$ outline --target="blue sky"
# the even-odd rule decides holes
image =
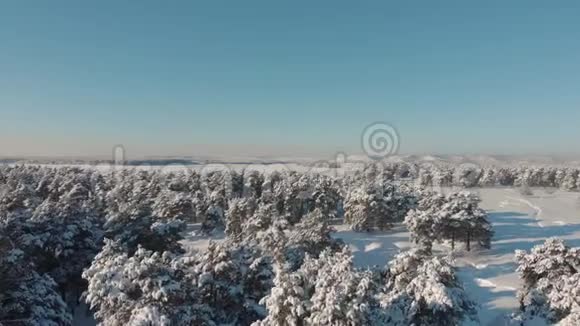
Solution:
[[[301,1],[247,1],[7,1],[0,3],[0,155],[93,155],[109,153],[114,144],[124,144],[128,151],[140,155],[196,154],[200,152],[279,153],[332,153],[336,151],[358,152],[363,127],[375,121],[388,121],[399,129],[402,153],[580,153],[580,2],[576,1]]]

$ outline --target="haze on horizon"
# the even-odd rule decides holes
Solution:
[[[577,142],[580,137],[580,3],[573,1],[548,2],[531,0],[474,2],[440,1],[431,3],[322,1],[275,3],[270,1],[216,2],[177,1],[170,4],[155,1],[121,2],[107,1],[94,2],[2,2],[0,6],[0,156],[107,156],[115,144],[122,144],[134,156],[161,155],[330,155],[337,152],[360,153],[361,134],[366,126],[376,121],[387,121],[399,131],[401,153],[580,154]]]

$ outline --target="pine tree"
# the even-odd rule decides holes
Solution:
[[[187,193],[170,190],[165,190],[160,193],[153,205],[153,214],[161,219],[169,220],[170,219],[176,219],[184,221],[193,221],[194,215],[194,206],[191,198]],[[177,185],[173,185],[174,188],[177,188]],[[181,189],[182,185],[178,188]]]
[[[273,274],[271,258],[267,256],[259,248],[243,246],[237,243],[226,242],[221,244],[211,243],[207,251],[198,257],[193,269],[197,282],[198,295],[202,302],[211,307],[214,321],[219,324],[248,325],[253,322],[264,317],[264,309],[258,302],[267,294],[273,285]]]
[[[83,273],[83,277],[87,280],[89,285],[85,297],[86,301],[95,312],[95,317],[104,325],[118,326],[127,324],[136,325],[214,325],[211,309],[202,303],[197,289],[170,252],[155,252],[139,247],[132,256],[127,255],[126,248],[120,244],[107,240],[102,252],[97,255],[90,268]]]
[[[14,243],[6,233],[7,229],[4,224],[0,229],[0,325],[20,325],[27,326],[44,325],[51,326],[72,325],[72,317],[65,302],[59,294],[56,282],[48,274],[40,274],[35,270],[35,266],[28,260],[24,251],[16,247]]]
[[[242,225],[247,222],[250,217],[254,214],[256,209],[257,209],[255,201],[253,198],[235,198],[230,200],[228,204],[228,209],[225,213],[225,222],[226,220],[225,231],[226,235],[231,238],[239,241],[242,234]]]
[[[576,189],[576,184],[578,177],[578,171],[574,169],[567,169],[566,172],[564,179],[563,178],[561,187],[566,190],[571,191]]]
[[[515,177],[512,171],[508,168],[500,168],[497,173],[497,182],[502,186],[513,186],[514,184]]]
[[[328,178],[320,177],[315,179],[314,191],[312,194],[312,201],[311,208],[320,210],[322,216],[331,219],[338,217],[338,209],[341,198],[340,192],[336,183],[336,181]]]
[[[374,296],[378,287],[370,273],[357,271],[353,266],[352,254],[345,248],[342,252],[332,253],[328,251],[323,252],[317,260],[307,258],[300,271],[310,280],[309,292],[313,294],[309,299],[309,316],[305,319],[309,325],[337,325],[341,326],[354,325],[368,325],[371,321],[372,310],[374,306]]]
[[[437,213],[437,234],[441,235],[441,239],[446,239],[451,241],[452,249],[454,249],[456,240],[463,241],[466,245],[467,252],[471,250],[471,243],[476,242],[481,248],[490,248],[493,231],[492,227],[488,220],[485,211],[478,207],[480,200],[476,195],[466,192],[460,192],[449,195],[446,202]]]
[[[109,216],[107,221],[104,226],[105,230],[105,237],[115,241],[125,246],[130,254],[137,250],[139,245],[146,249],[159,252],[167,251],[178,252],[184,251],[179,243],[182,238],[182,233],[185,229],[185,222],[178,220],[170,220],[160,219],[152,215],[152,209],[149,202],[131,202],[122,206],[120,211],[116,214]]]
[[[481,169],[478,168],[472,165],[462,165],[456,170],[456,174],[454,178],[456,184],[463,187],[468,188],[477,186],[482,173]]]
[[[431,251],[433,242],[436,238],[437,226],[437,221],[434,215],[431,211],[411,210],[406,217],[404,223],[410,233],[410,239],[412,243],[429,252]]]
[[[455,275],[455,269],[447,258],[432,257],[422,250],[411,250],[400,254],[390,262],[387,276],[385,293],[382,297],[381,306],[388,309],[393,313],[402,311],[404,323],[397,323],[401,325],[459,325],[467,318],[476,320],[476,314],[475,303],[469,299]]]
[[[303,276],[297,273],[291,273],[278,265],[276,269],[276,275],[274,279],[274,286],[269,294],[260,301],[260,304],[265,305],[268,312],[267,317],[263,320],[254,322],[251,326],[279,326],[302,325],[303,321],[306,317],[308,312],[308,304],[304,287],[305,283]]]
[[[353,266],[351,253],[346,249],[341,252],[323,251],[318,259],[307,256],[304,263],[299,270],[293,272],[278,265],[272,291],[262,301],[268,311],[268,315],[264,320],[254,323],[253,326],[270,325],[341,325],[339,326],[377,324],[373,323],[373,316],[374,308],[378,305],[373,303],[377,285],[369,273],[357,271]]]
[[[373,222],[371,219],[371,198],[366,188],[354,188],[347,196],[345,200],[345,222],[350,225],[351,229],[358,231],[370,231],[373,226]]]
[[[498,183],[497,179],[496,170],[493,168],[485,168],[483,172],[481,177],[479,180],[479,186],[484,187],[492,187],[497,185]]]
[[[551,322],[556,322],[568,316],[571,312],[579,310],[580,304],[579,296],[580,280],[580,249],[567,247],[561,239],[551,238],[541,245],[534,247],[530,253],[520,250],[516,251],[517,271],[523,281],[523,287],[518,293],[518,298],[520,302],[520,314],[515,317],[523,321],[538,317],[544,318]]]
[[[262,186],[264,182],[264,176],[260,172],[255,170],[249,171],[244,171],[244,177],[243,175],[244,185],[244,197],[252,197],[256,199],[260,198],[262,195]]]
[[[202,221],[201,232],[205,234],[210,234],[216,229],[223,229],[225,226],[225,210],[227,209],[226,200],[224,196],[223,192],[217,191],[213,191],[210,195],[209,200],[209,204],[207,209],[205,213],[205,220]]]
[[[332,235],[335,231],[328,223],[328,218],[323,215],[321,211],[317,209],[305,216],[300,223],[295,225],[285,232],[288,236],[288,239],[285,250],[285,255],[289,266],[294,270],[301,266],[307,254],[316,259],[324,250],[339,250],[342,246],[342,241],[333,239]]]
[[[460,325],[464,319],[468,318],[472,319],[476,319],[476,304],[470,300],[457,279],[453,268],[448,260],[436,257],[434,257],[425,261],[417,270],[417,274],[413,280],[409,283],[406,289],[407,294],[412,298],[413,302],[410,306],[409,317],[411,324],[420,325]]]
[[[257,235],[271,227],[275,220],[279,219],[277,211],[271,204],[260,204],[257,208],[254,213],[242,226],[241,230],[242,230],[240,238],[244,243],[249,245],[258,243]]]

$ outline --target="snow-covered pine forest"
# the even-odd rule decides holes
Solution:
[[[491,168],[422,166],[407,164],[373,164],[340,178],[323,174],[282,171],[230,170],[201,173],[191,170],[168,172],[123,168],[109,171],[70,167],[22,165],[0,167],[0,325],[82,325],[96,322],[101,325],[475,325],[479,324],[532,325],[551,324],[580,325],[580,253],[577,227],[562,220],[543,226],[544,211],[532,201],[547,205],[548,196],[541,197],[534,192],[571,194],[580,188],[579,169],[550,167]],[[518,275],[518,287],[500,286],[489,280],[511,274]],[[492,210],[482,207],[492,192],[505,194]],[[511,208],[524,206],[533,211],[529,215],[512,213]],[[377,250],[386,244],[394,245],[387,251]],[[509,303],[491,302],[502,297]]]

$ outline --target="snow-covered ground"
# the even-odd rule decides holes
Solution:
[[[491,189],[476,189],[482,200],[481,207],[487,210],[495,232],[491,250],[471,252],[458,251],[454,253],[460,276],[468,293],[481,305],[479,316],[482,325],[499,325],[505,315],[517,308],[516,292],[520,285],[520,281],[515,271],[514,254],[515,249],[528,250],[550,237],[560,237],[572,246],[580,246],[580,202],[578,193],[558,191],[554,192],[541,189],[534,189],[534,196],[523,196],[515,189],[489,188]],[[349,243],[353,250],[356,265],[362,266],[383,265],[400,250],[409,248],[408,234],[402,226],[386,234],[377,233],[369,234],[352,232],[342,225],[336,236]],[[440,252],[448,251],[448,248],[436,248]]]
[[[471,297],[480,303],[479,319],[482,325],[501,325],[505,315],[517,308],[516,292],[520,285],[520,281],[515,271],[514,254],[515,249],[528,250],[550,237],[559,237],[566,240],[569,246],[580,246],[580,194],[569,192],[540,189],[533,189],[534,195],[524,196],[515,189],[507,188],[472,189],[479,194],[482,200],[481,207],[488,211],[490,221],[494,227],[495,233],[490,250],[466,252],[458,249],[453,253],[458,267],[458,274]],[[359,233],[351,231],[344,225],[338,225],[335,236],[344,240],[352,248],[355,264],[361,267],[377,265],[384,266],[395,254],[410,247],[409,235],[403,226],[398,226],[386,233]],[[201,237],[190,237],[185,244],[190,249],[202,249],[208,246],[209,239]],[[448,252],[450,248],[437,247],[434,249],[440,253]]]
[[[479,193],[482,199],[481,207],[488,211],[490,221],[493,225],[495,233],[490,250],[457,255],[457,262],[460,275],[469,293],[481,304],[480,317],[482,325],[497,325],[504,315],[518,306],[515,295],[517,290],[521,286],[518,276],[515,272],[514,253],[515,249],[530,250],[533,246],[543,243],[548,237],[559,237],[565,240],[569,246],[580,246],[580,221],[579,194],[575,193],[559,191],[554,192],[541,189],[534,189],[534,195],[524,196],[514,189],[479,189]]]

